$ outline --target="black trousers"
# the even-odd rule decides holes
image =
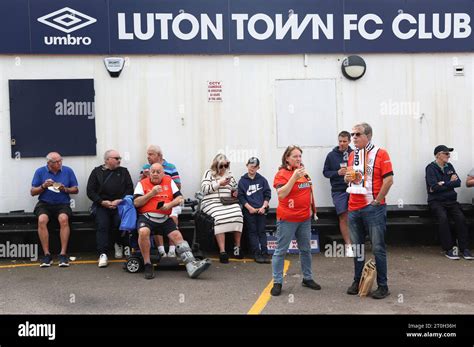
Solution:
[[[97,250],[99,255],[103,253],[108,255],[109,245],[109,233],[112,233],[112,241],[119,244],[123,245],[123,239],[122,239],[119,231],[120,223],[120,217],[117,209],[111,209],[105,208],[101,206],[97,206],[96,215],[96,226],[97,224],[96,236]]]
[[[462,211],[460,205],[457,201],[448,201],[444,202],[436,201],[431,201],[429,204],[429,208],[436,217],[439,223],[439,234],[442,248],[446,251],[450,250],[454,246],[456,245],[455,238],[452,234],[450,229],[449,218],[450,217],[454,219],[459,249],[462,251],[468,248],[469,241],[468,230],[463,212]]]
[[[250,250],[253,255],[260,254],[260,253],[267,254],[268,251],[267,246],[267,239],[265,227],[266,223],[266,216],[258,214],[250,214],[245,207],[243,211],[244,222],[248,235]]]

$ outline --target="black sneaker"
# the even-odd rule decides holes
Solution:
[[[53,263],[52,258],[50,254],[45,254],[40,265],[40,267],[50,267],[52,263]]]
[[[357,295],[359,291],[359,281],[354,281],[350,287],[348,288],[346,293],[350,295]]]
[[[274,296],[279,296],[281,293],[282,288],[282,284],[278,283],[274,283],[274,284],[270,292],[271,295]]]
[[[219,259],[220,263],[229,263],[229,257],[227,253],[225,252],[221,252],[219,255]]]
[[[309,280],[303,279],[302,284],[302,286],[310,288],[314,290],[321,290],[321,286],[315,282],[315,281],[311,279]]]
[[[62,255],[60,254],[58,258],[59,258],[59,262],[58,266],[61,267],[69,267],[69,263],[68,256],[66,255]]]
[[[258,253],[256,253],[254,257],[256,263],[263,264],[265,260],[262,254]]]
[[[382,299],[390,295],[390,293],[387,286],[379,286],[376,291],[372,293],[372,298],[377,299]]]
[[[154,277],[154,269],[152,264],[150,263],[148,263],[144,265],[144,275],[145,279],[153,279]]]
[[[466,250],[462,251],[462,257],[467,260],[474,260],[474,258],[470,252],[469,249],[464,249]]]
[[[454,248],[453,249],[446,251],[445,254],[446,257],[452,260],[459,260],[460,258],[458,254],[457,253]]]
[[[242,252],[241,247],[237,246],[234,246],[233,254],[234,258],[239,259],[243,259],[243,255]]]
[[[270,255],[267,253],[263,253],[264,263],[266,264],[270,264],[272,263],[272,259]]]

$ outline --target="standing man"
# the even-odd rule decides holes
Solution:
[[[385,198],[393,182],[393,171],[391,161],[387,151],[376,146],[371,142],[373,133],[370,125],[366,123],[354,125],[351,135],[356,149],[349,155],[348,169],[344,178],[345,182],[350,184],[347,190],[350,194],[349,203],[349,227],[352,245],[359,251],[364,245],[367,232],[371,240],[373,253],[375,257],[378,289],[371,295],[375,299],[382,299],[390,295],[387,283],[387,265],[385,240],[386,222],[386,211]],[[365,260],[364,252],[358,252],[354,258],[355,273],[353,284],[347,289],[347,294],[352,295],[358,294],[360,281]]]
[[[44,254],[40,267],[50,267],[52,263],[52,258],[49,248],[49,234],[47,226],[48,222],[53,218],[58,220],[60,228],[61,251],[59,257],[59,267],[68,267],[69,263],[67,255],[67,247],[70,234],[69,219],[72,215],[72,211],[70,207],[70,198],[69,194],[78,194],[78,184],[74,173],[71,168],[62,165],[62,158],[60,154],[56,152],[52,152],[47,155],[47,165],[36,170],[32,182],[32,187],[30,192],[32,196],[39,195],[38,202],[35,207],[34,212],[38,219],[38,234]]]
[[[456,241],[452,236],[449,223],[448,216],[454,218],[457,235],[459,249],[461,254],[466,260],[470,260],[474,259],[469,250],[468,229],[466,225],[465,218],[460,205],[457,201],[457,194],[454,189],[460,187],[461,182],[452,164],[449,163],[450,153],[455,149],[442,145],[438,145],[434,150],[435,160],[428,165],[425,170],[426,174],[425,178],[428,196],[428,204],[432,212],[436,217],[439,223],[439,233],[442,247],[445,252],[445,256],[452,260],[456,260],[460,259]]]
[[[350,133],[346,131],[341,131],[338,136],[338,141],[339,145],[333,148],[333,150],[327,155],[324,166],[323,173],[325,177],[330,179],[332,198],[339,220],[339,226],[345,245],[346,257],[353,257],[354,255],[351,244],[348,226],[348,205],[349,195],[346,191],[348,186],[344,179],[347,169],[347,165],[350,153],[353,151],[350,147]]]
[[[120,237],[119,231],[120,223],[120,218],[117,207],[125,196],[133,194],[133,183],[129,171],[124,167],[120,167],[121,159],[119,152],[111,149],[104,152],[104,164],[94,168],[89,177],[87,185],[87,195],[93,202],[93,209],[97,226],[96,236],[97,248],[99,256],[98,266],[102,268],[108,266],[109,233],[113,231],[113,239],[115,242],[115,256],[120,259],[123,255],[123,242]]]
[[[149,164],[144,166],[141,175],[140,180],[146,177],[151,165],[158,163],[162,165],[164,172],[167,176],[170,176],[180,191],[181,189],[181,182],[180,177],[175,165],[166,161],[163,156],[163,153],[160,147],[156,145],[149,145],[147,149],[147,159]],[[172,240],[169,240],[169,250],[167,255],[164,248],[163,236],[155,234],[154,239],[157,246],[159,252],[162,257],[168,256],[169,257],[176,257],[176,253],[175,246]],[[177,205],[172,209],[170,217],[172,218],[178,228],[178,216],[181,212],[181,206]]]

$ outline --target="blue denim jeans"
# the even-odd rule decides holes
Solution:
[[[303,277],[306,281],[312,279],[312,274],[311,233],[311,218],[310,218],[303,222],[299,222],[277,221],[277,231],[276,235],[277,239],[277,246],[272,258],[273,279],[275,283],[283,283],[284,260],[291,241],[296,237],[300,254],[300,259]]]
[[[369,205],[362,209],[349,212],[348,221],[350,232],[351,241],[357,251],[360,247],[364,247],[367,232],[372,244],[372,251],[375,257],[376,268],[377,272],[377,284],[380,286],[387,286],[387,264],[385,240],[386,222],[386,205],[375,206]],[[365,263],[365,258],[357,255],[354,258],[354,264],[355,268],[354,281],[359,282],[361,277],[363,268]]]

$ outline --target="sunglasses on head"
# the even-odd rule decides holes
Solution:
[[[229,163],[225,164],[218,165],[220,166],[218,168],[220,169],[227,168],[225,169],[229,168],[230,164],[229,166]]]

